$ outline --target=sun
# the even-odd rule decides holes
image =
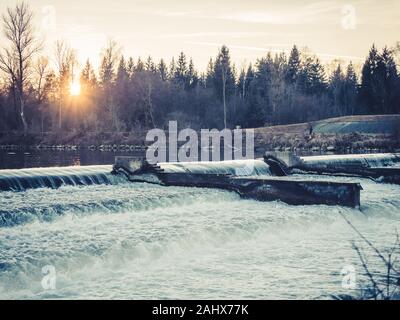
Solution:
[[[70,94],[73,96],[78,96],[80,94],[81,88],[80,83],[78,81],[74,81],[74,83],[73,81],[70,87]]]

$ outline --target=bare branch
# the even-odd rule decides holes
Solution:
[[[18,105],[18,112],[24,127],[24,131],[27,132],[27,122],[24,113],[24,92],[27,80],[31,70],[31,63],[34,56],[41,48],[42,44],[38,42],[34,34],[33,21],[33,15],[27,3],[23,2],[12,8],[7,8],[6,14],[2,15],[4,34],[5,38],[8,42],[8,46],[0,52],[0,68],[9,78],[17,95]]]
[[[364,269],[366,274],[370,281],[373,285],[374,293],[374,297],[372,297],[376,300],[378,297],[378,295],[376,293],[376,292],[383,297],[384,297],[384,293],[383,292],[380,288],[372,273],[371,273],[363,256],[359,248],[353,243],[353,247],[357,253],[361,262],[362,266]]]
[[[385,264],[386,265],[390,264],[389,263],[389,262],[377,248],[360,232],[345,216],[344,214],[340,212],[340,213],[343,218],[347,223],[368,245]],[[393,271],[398,272],[398,271],[393,268]]]

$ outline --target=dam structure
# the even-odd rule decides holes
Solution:
[[[361,155],[338,155],[293,157],[292,163],[286,163],[281,159],[268,154],[259,159],[201,162],[165,162],[154,164],[132,157],[116,157],[114,166],[110,165],[24,169],[20,170],[0,170],[0,191],[22,192],[26,190],[41,188],[57,189],[63,186],[79,186],[102,185],[132,182],[142,182],[166,186],[209,188],[228,190],[239,194],[241,198],[263,201],[280,201],[292,205],[336,205],[356,208],[360,206],[360,194],[363,189],[358,179],[352,179],[334,178],[334,176],[347,177],[368,178],[379,183],[400,184],[400,154],[363,154]],[[325,175],[332,176],[325,179]]]
[[[261,201],[281,201],[291,205],[310,205],[317,204],[346,206],[356,208],[360,206],[360,192],[362,188],[359,183],[323,181],[312,181],[296,176],[289,176],[289,168],[280,160],[269,155],[263,159],[208,162],[166,163],[151,164],[128,157],[116,157],[113,173],[125,175],[131,182],[142,182],[153,183],[168,186],[178,186],[225,189],[237,192],[242,198],[253,199]]]
[[[290,167],[291,172],[319,174],[358,176],[373,179],[374,181],[387,183],[400,184],[400,154],[396,154],[369,154],[347,155],[331,155],[317,156],[295,157],[295,163]]]

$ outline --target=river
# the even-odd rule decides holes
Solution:
[[[376,183],[368,179],[323,177],[323,179],[360,182],[363,187],[360,210],[341,207],[315,206],[292,206],[279,202],[266,203],[240,199],[236,193],[219,190],[178,187],[167,187],[127,182],[123,177],[110,176],[107,184],[64,186],[57,189],[40,188],[17,192],[12,191],[0,192],[0,299],[243,299],[330,299],[332,294],[357,294],[357,290],[343,286],[343,269],[355,268],[356,284],[363,287],[365,280],[358,257],[352,246],[353,241],[364,249],[372,270],[382,271],[382,267],[367,246],[342,218],[344,214],[371,242],[384,251],[395,242],[396,228],[400,228],[400,186]],[[77,165],[110,164],[109,159],[93,161],[78,155]],[[54,287],[46,287],[43,283],[49,266],[54,272]],[[50,161],[30,163],[35,167],[56,164]],[[2,162],[3,168],[19,168],[24,166]],[[99,173],[110,170],[112,166],[98,166]],[[63,161],[60,165],[72,165]]]

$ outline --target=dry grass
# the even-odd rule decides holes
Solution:
[[[334,150],[349,149],[355,150],[370,149],[378,149],[390,151],[400,149],[400,130],[392,136],[380,134],[328,134],[314,133],[310,134],[310,128],[316,124],[301,123],[297,124],[259,128],[255,129],[255,146],[267,150],[282,149],[302,149],[309,150],[315,148],[323,150],[329,150],[333,148]],[[139,131],[135,132],[61,132],[47,133],[43,135],[39,133],[32,133],[24,136],[21,132],[10,132],[0,134],[0,145],[18,145],[23,146],[46,145],[94,145],[98,146],[103,144],[111,145],[116,144],[143,145],[145,140],[146,131]],[[400,119],[400,115],[382,115],[380,116],[358,116],[346,117],[323,120],[320,122],[378,121],[385,120]]]
[[[355,150],[362,149],[374,149],[395,150],[400,148],[400,131],[392,135],[359,133],[337,134],[319,133],[311,132],[310,129],[318,123],[360,122],[379,121],[391,121],[395,120],[400,122],[400,115],[375,115],[371,116],[352,116],[328,119],[310,123],[305,123],[259,128],[255,129],[255,134],[256,146],[269,150],[290,148],[291,149],[308,149],[317,148],[322,150],[331,149],[351,149]]]
[[[256,133],[255,138],[255,145],[270,150],[277,148],[284,149],[284,148],[297,149],[308,149],[317,148],[322,150],[326,150],[333,147],[335,150],[344,149],[351,149],[355,150],[362,149],[377,149],[394,150],[400,148],[400,140],[393,136],[365,134],[314,134],[310,135],[304,134],[286,133],[282,134],[262,133]]]

